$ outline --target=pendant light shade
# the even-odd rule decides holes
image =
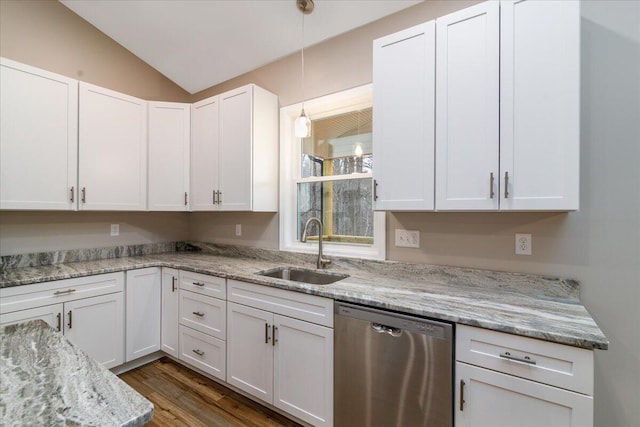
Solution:
[[[310,136],[311,132],[311,120],[307,117],[303,107],[301,114],[295,121],[295,137],[305,138]]]
[[[304,15],[309,14],[313,11],[314,5],[313,0],[296,0],[297,7],[302,13],[302,36],[301,59],[301,80],[303,105],[300,116],[295,120],[294,129],[294,133],[296,137],[303,138],[309,137],[311,134],[311,122],[304,110]]]

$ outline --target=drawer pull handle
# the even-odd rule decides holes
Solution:
[[[202,351],[198,349],[193,349],[192,351],[196,354],[200,356],[203,356],[205,353]]]
[[[205,285],[205,283],[203,282],[192,282],[194,286],[195,285],[197,286],[204,287]]]
[[[500,357],[506,359],[514,361],[528,364],[532,365],[536,365],[536,361],[532,359],[528,356],[521,357],[519,356],[514,356],[509,353],[511,352],[505,352],[499,354]]]
[[[57,296],[70,294],[76,291],[75,289],[69,289],[62,291],[58,291],[54,292],[54,296]]]
[[[193,314],[197,316],[202,317],[204,316],[204,313],[200,312],[193,312]]]

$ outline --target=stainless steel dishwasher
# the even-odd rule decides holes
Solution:
[[[416,426],[449,427],[453,425],[453,397],[452,392],[453,376],[453,324],[431,320],[345,303],[338,302],[335,307],[334,354],[334,419],[336,427],[412,427]]]

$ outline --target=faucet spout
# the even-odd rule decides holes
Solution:
[[[331,261],[323,258],[323,226],[322,222],[319,218],[315,217],[310,217],[306,222],[304,226],[301,238],[301,242],[306,242],[307,238],[308,228],[311,223],[315,222],[318,226],[319,247],[317,262],[317,269],[325,268]]]

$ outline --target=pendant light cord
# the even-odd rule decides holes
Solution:
[[[304,18],[305,14],[303,12],[302,15],[302,31],[301,29],[302,37],[301,60],[301,78],[302,100],[302,106],[304,110],[305,93],[304,88],[304,76],[305,72],[304,61],[304,45],[305,41],[304,22]]]

